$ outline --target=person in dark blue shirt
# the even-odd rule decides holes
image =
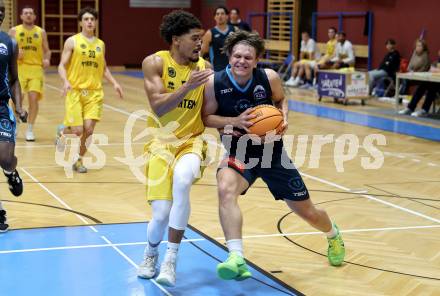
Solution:
[[[230,10],[229,17],[229,24],[234,26],[241,30],[247,31],[250,32],[252,31],[250,25],[247,23],[241,20],[240,16],[240,12],[238,8],[233,8]]]
[[[9,100],[12,99],[15,106],[15,111],[23,122],[26,122],[27,116],[27,112],[22,109],[21,100],[21,91],[18,76],[17,58],[18,54],[18,50],[16,42],[10,38],[8,34],[4,32],[0,32],[0,166],[3,170],[8,182],[9,188],[12,194],[19,197],[23,191],[23,186],[22,181],[16,169],[17,163],[17,158],[15,155],[15,135],[16,123],[14,113],[9,106]],[[0,201],[0,232],[4,232],[8,230],[9,226],[7,222],[6,212]],[[0,2],[0,26],[5,18],[5,7],[2,0]]]
[[[235,27],[228,24],[228,12],[227,8],[223,6],[220,6],[215,9],[214,17],[216,24],[216,26],[207,31],[203,37],[201,55],[204,56],[209,53],[210,62],[213,65],[214,71],[220,71],[226,68],[228,64],[228,58],[222,50],[225,40],[229,34],[235,31]]]
[[[217,174],[220,219],[229,252],[228,259],[217,266],[218,277],[227,280],[242,280],[252,277],[243,258],[242,233],[242,216],[238,202],[239,194],[245,194],[248,188],[260,177],[267,185],[274,198],[285,202],[289,208],[314,227],[325,233],[329,241],[328,258],[332,265],[341,265],[345,255],[345,247],[338,230],[325,211],[316,208],[311,201],[307,187],[284,149],[281,137],[288,127],[288,105],[284,95],[281,80],[278,74],[271,69],[257,68],[257,61],[264,51],[264,40],[257,34],[244,31],[239,31],[232,34],[226,39],[224,49],[229,58],[229,64],[227,68],[211,76],[206,85],[202,115],[205,126],[219,129],[222,143],[227,152],[218,169]],[[268,134],[262,139],[246,134],[252,124],[250,120],[256,117],[252,113],[254,107],[262,104],[273,105],[283,113],[284,121],[279,135]]]

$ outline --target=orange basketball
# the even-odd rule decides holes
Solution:
[[[259,136],[264,136],[268,132],[275,130],[277,134],[281,131],[282,124],[284,119],[281,111],[277,108],[271,105],[265,105],[257,105],[254,109],[249,115],[256,115],[255,119],[248,120],[254,124],[249,127],[250,133],[255,134]]]

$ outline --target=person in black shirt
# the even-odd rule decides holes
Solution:
[[[241,30],[247,31],[250,32],[252,31],[250,25],[247,23],[241,20],[240,16],[240,12],[238,8],[233,8],[230,10],[229,17],[229,24],[234,26]]]
[[[330,219],[326,212],[315,207],[310,198],[308,190],[301,176],[284,149],[281,137],[287,129],[288,105],[284,95],[281,80],[278,74],[271,69],[257,68],[257,61],[264,51],[264,40],[257,34],[244,31],[237,31],[226,38],[224,50],[229,58],[228,68],[212,75],[205,86],[202,115],[205,126],[219,129],[222,143],[227,152],[220,164],[217,174],[220,219],[229,252],[228,260],[217,265],[217,272],[219,277],[226,280],[242,280],[252,277],[243,258],[242,233],[242,216],[238,202],[239,194],[245,194],[248,188],[260,177],[267,185],[274,198],[285,202],[289,208],[311,225],[326,234],[328,239],[328,259],[333,266],[341,265],[345,255],[345,247],[336,225]],[[246,132],[252,124],[250,120],[256,116],[251,114],[253,107],[264,104],[276,106],[283,113],[284,121],[280,135],[268,134],[262,139],[249,136]]]
[[[24,123],[27,119],[27,112],[22,109],[21,90],[20,84],[18,78],[18,68],[17,64],[18,50],[17,44],[6,32],[0,32],[0,165],[7,179],[10,191],[15,196],[20,196],[23,191],[23,183],[16,169],[17,163],[17,158],[15,155],[15,136],[16,122],[14,113],[9,106],[9,100],[12,99],[14,103],[16,113]],[[0,232],[4,232],[8,230],[9,226],[7,222],[6,212],[0,201]],[[5,8],[3,0],[0,0],[0,26],[5,18]]]
[[[226,54],[222,52],[222,48],[224,44],[225,40],[229,34],[235,31],[235,27],[228,24],[228,12],[227,8],[223,6],[220,6],[215,9],[214,17],[216,24],[216,26],[207,31],[203,37],[201,53],[201,56],[204,56],[209,53],[210,62],[213,65],[214,71],[220,71],[226,68],[228,61]]]
[[[377,82],[381,79],[385,77],[391,77],[394,81],[396,73],[399,69],[400,65],[400,53],[396,49],[396,42],[392,39],[388,39],[385,44],[386,46],[387,52],[378,68],[373,70],[369,71],[369,89],[371,93]]]

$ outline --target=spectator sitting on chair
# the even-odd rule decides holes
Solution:
[[[385,44],[386,46],[387,52],[378,68],[373,70],[369,71],[369,89],[371,94],[375,85],[381,78],[389,77],[394,80],[396,73],[399,69],[400,65],[400,53],[396,49],[396,43],[394,39],[388,39]]]
[[[411,57],[408,67],[408,72],[425,72],[430,69],[429,52],[428,47],[426,41],[422,39],[418,39],[415,43],[415,48]],[[406,94],[409,86],[409,81],[403,78],[399,93],[402,95]]]
[[[251,28],[249,24],[241,20],[240,16],[240,12],[238,8],[233,8],[230,10],[229,17],[229,24],[236,27],[240,30],[251,32]]]
[[[297,86],[303,83],[303,79],[305,72],[305,67],[311,65],[313,68],[316,62],[315,59],[319,57],[319,51],[317,47],[316,43],[310,36],[308,32],[302,32],[302,38],[300,52],[300,57],[299,61],[293,63],[293,67],[292,74],[290,78],[286,83],[286,85],[291,86]],[[308,76],[306,77],[308,85],[312,83],[311,71],[308,71]]]
[[[411,100],[406,109],[397,112],[402,115],[410,115],[416,117],[427,117],[430,108],[437,95],[438,92],[440,92],[440,84],[432,82],[421,82],[415,91]],[[430,72],[435,73],[440,73],[440,49],[438,52],[438,57],[431,67]],[[421,110],[415,111],[418,103],[425,94],[425,99]]]
[[[415,49],[411,57],[408,67],[408,71],[411,72],[424,72],[430,70],[429,52],[427,44],[425,40],[421,39],[420,39],[416,41]]]
[[[326,47],[325,54],[322,56],[314,67],[314,76],[316,79],[316,74],[319,69],[328,69],[333,65],[330,61],[334,56],[337,42],[336,37],[336,28],[332,27],[331,26],[328,30],[328,34],[329,40],[326,44]]]
[[[346,36],[345,32],[341,31],[336,34],[337,42],[335,51],[335,55],[330,61],[332,64],[332,69],[338,69],[342,68],[353,67],[355,63],[355,57],[353,47],[350,41],[346,40]]]

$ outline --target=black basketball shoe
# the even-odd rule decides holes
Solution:
[[[0,210],[0,233],[8,231],[9,227],[9,225],[7,223],[6,211],[4,210]]]
[[[13,170],[15,171],[9,174],[5,173],[4,173],[7,178],[10,190],[13,195],[18,197],[19,196],[23,193],[23,185],[22,180],[19,175],[17,170]]]

